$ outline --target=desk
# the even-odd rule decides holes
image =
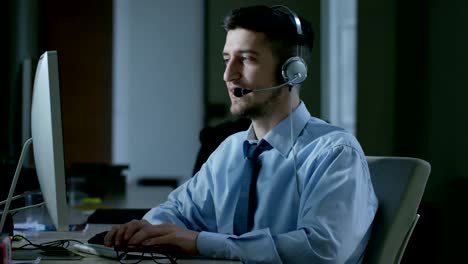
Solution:
[[[125,197],[111,196],[104,199],[105,205],[114,208],[150,208],[159,204],[165,201],[169,192],[173,189],[166,187],[146,187],[128,186]],[[25,231],[24,235],[34,243],[38,244],[51,241],[63,239],[74,239],[80,241],[85,242],[91,237],[100,232],[109,230],[113,226],[108,224],[88,224],[84,231],[68,232],[61,232],[45,231],[37,232]],[[44,208],[35,208],[19,212],[14,218],[15,223],[22,222],[28,219],[33,219],[39,223],[50,224],[50,220]],[[49,263],[53,264],[66,263],[118,263],[118,261],[84,253],[79,253],[86,257],[80,260],[42,260],[41,263]],[[91,210],[70,210],[70,223],[75,224],[84,223],[89,215],[94,211]],[[197,259],[178,259],[177,263],[185,264],[210,263],[217,264],[240,263],[239,261],[223,260]],[[139,263],[155,263],[151,260],[146,260]],[[14,242],[14,246],[18,246],[18,242]]]
[[[32,242],[37,243],[42,243],[62,239],[75,239],[84,242],[92,236],[97,233],[108,230],[110,229],[111,225],[99,224],[90,224],[85,231],[77,232],[56,232],[52,231],[36,232],[25,232],[25,234]],[[79,263],[118,263],[118,261],[80,252],[84,257],[83,259],[79,260],[42,260],[41,263],[49,264],[70,263],[68,264]],[[239,261],[229,260],[193,259],[178,259],[176,263],[185,264],[199,264],[203,263],[216,264],[239,264]],[[145,260],[139,263],[155,263],[151,260]],[[14,247],[17,242],[14,242]]]

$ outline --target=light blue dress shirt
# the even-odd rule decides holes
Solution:
[[[358,142],[350,133],[311,116],[302,101],[294,112],[263,137],[274,148],[261,154],[262,167],[258,176],[257,189],[258,205],[255,215],[253,231],[237,236],[233,234],[233,221],[244,166],[243,142],[252,136],[252,127],[247,131],[237,133],[227,138],[212,154],[196,175],[169,195],[168,201],[150,210],[143,218],[154,224],[169,222],[200,232],[197,239],[197,248],[201,255],[218,258],[239,259],[246,263],[361,263],[370,233],[370,229],[378,204],[371,181],[365,156]],[[290,117],[293,126],[294,152],[291,146]],[[294,162],[297,169],[296,176]]]

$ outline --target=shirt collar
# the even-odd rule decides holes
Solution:
[[[291,141],[291,132],[290,123],[292,118],[292,125],[293,127],[292,132],[293,142],[295,142],[297,138],[309,120],[311,116],[304,103],[301,101],[298,107],[289,115],[270,131],[267,133],[263,139],[267,141],[271,146],[279,151],[282,156],[287,157],[292,148]],[[253,128],[252,123],[247,132],[247,140],[251,143],[257,142],[257,140]]]

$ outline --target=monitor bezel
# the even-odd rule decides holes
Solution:
[[[68,217],[68,209],[66,191],[62,123],[62,117],[60,91],[58,56],[57,51],[46,51],[40,58],[37,65],[33,91],[31,113],[31,131],[33,142],[33,147],[35,166],[40,187],[50,218],[57,231],[68,231],[69,222]]]

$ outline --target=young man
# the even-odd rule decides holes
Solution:
[[[303,19],[296,23],[296,14],[286,8],[274,8],[263,6],[254,6],[234,10],[226,17],[224,26],[227,33],[223,56],[226,65],[224,76],[231,102],[231,113],[251,118],[252,124],[248,130],[228,137],[212,154],[194,177],[171,193],[167,202],[149,211],[141,221],[135,220],[111,230],[105,238],[105,244],[110,246],[127,244],[160,245],[176,246],[181,252],[221,258],[238,259],[248,263],[359,263],[362,259],[369,237],[370,229],[377,207],[377,202],[371,182],[365,156],[358,142],[350,133],[311,116],[299,96],[299,85],[291,84],[282,85],[285,81],[281,74],[282,66],[288,58],[298,55],[308,60],[313,43],[313,34],[310,24]],[[265,149],[257,158],[261,164],[261,170],[248,162],[254,158],[245,155],[252,148],[249,143],[256,143]],[[257,168],[258,175],[247,187],[243,185],[250,176],[252,167]],[[254,91],[244,95],[238,93],[243,89]],[[274,89],[264,89],[280,85]]]

